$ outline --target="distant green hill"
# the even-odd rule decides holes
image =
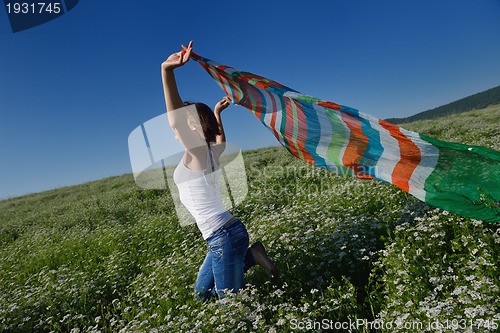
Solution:
[[[459,118],[453,115],[442,117],[438,119],[420,120],[409,123],[399,124],[403,128],[432,137],[447,141],[487,147],[500,150],[500,104],[495,104],[479,110],[474,110],[462,113]]]
[[[433,119],[451,115],[454,114],[466,112],[475,109],[482,109],[495,104],[500,104],[500,86],[475,94],[445,105],[433,109],[418,113],[412,116],[404,118],[390,118],[385,120],[394,124],[399,124],[422,120]]]

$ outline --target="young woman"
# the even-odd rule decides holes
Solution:
[[[174,180],[179,190],[180,200],[193,216],[208,246],[208,253],[198,273],[195,290],[198,299],[207,300],[217,295],[223,299],[225,291],[236,292],[244,286],[244,272],[255,264],[262,266],[274,276],[279,275],[275,265],[268,257],[262,244],[258,241],[249,248],[249,236],[243,223],[224,208],[219,191],[219,178],[220,174],[219,159],[224,150],[226,140],[221,118],[221,112],[229,106],[230,101],[227,96],[217,103],[213,111],[203,103],[183,103],[178,92],[174,74],[174,69],[184,65],[191,57],[193,42],[182,50],[171,55],[162,63],[161,70],[168,118],[170,125],[185,149],[185,153],[174,173]]]

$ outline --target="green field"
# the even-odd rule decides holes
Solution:
[[[418,332],[427,330],[435,332],[495,332],[500,324],[500,283],[499,278],[500,230],[497,225],[465,218],[427,206],[395,187],[385,183],[344,178],[310,166],[294,158],[282,148],[269,148],[244,152],[249,188],[248,198],[232,212],[243,220],[249,231],[251,242],[261,240],[282,273],[276,280],[258,266],[247,272],[245,290],[223,301],[197,302],[192,294],[198,268],[205,255],[205,244],[196,226],[180,227],[169,192],[164,190],[145,190],[138,188],[130,174],[0,201],[0,332],[267,332],[329,331],[336,327],[345,332]],[[451,117],[402,125],[402,127],[442,139],[500,149],[500,105]]]

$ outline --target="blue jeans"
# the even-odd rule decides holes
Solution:
[[[244,285],[244,274],[251,266],[255,265],[255,261],[251,253],[248,249],[249,243],[249,237],[246,229],[243,223],[237,219],[225,227],[223,227],[214,232],[206,241],[208,245],[208,252],[204,261],[200,268],[196,283],[195,291],[196,295],[199,300],[207,300],[217,295],[223,299],[225,289],[237,293]]]

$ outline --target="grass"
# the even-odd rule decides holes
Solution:
[[[429,207],[391,185],[342,177],[312,167],[294,158],[281,148],[269,148],[244,152],[249,189],[248,197],[232,212],[243,220],[249,231],[251,241],[262,240],[283,274],[274,280],[261,268],[252,268],[246,275],[246,288],[222,302],[198,303],[192,294],[198,268],[205,256],[205,245],[195,225],[181,227],[168,191],[139,189],[130,174],[88,183],[0,201],[0,332],[281,332],[304,331],[408,332],[421,331],[496,331],[500,321],[499,258],[500,233],[498,226],[465,218]],[[498,129],[500,106],[491,107],[447,118],[402,125],[403,127],[446,140],[500,148]]]

